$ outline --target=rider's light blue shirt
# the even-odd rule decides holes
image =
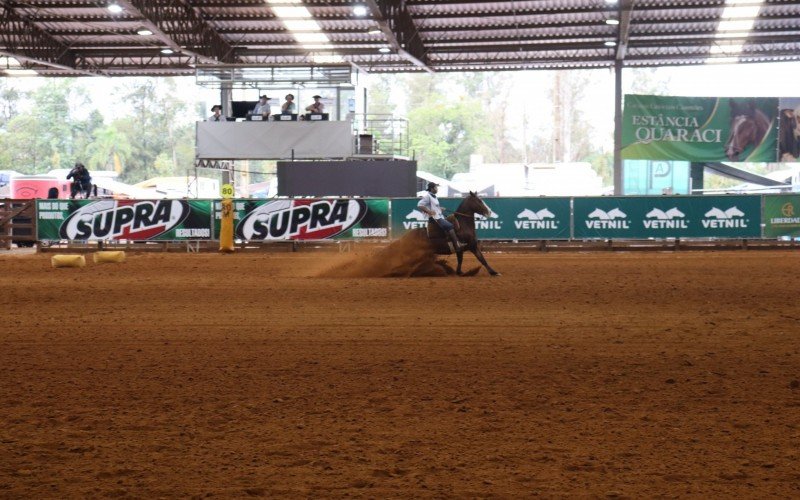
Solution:
[[[433,219],[439,219],[443,218],[443,214],[440,206],[438,198],[430,192],[425,192],[422,196],[417,206],[425,207],[433,211],[435,215]]]

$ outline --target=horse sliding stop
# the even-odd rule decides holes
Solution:
[[[463,248],[458,246],[455,251],[457,258],[457,274],[462,276],[462,265],[464,249],[471,251],[492,277],[501,275],[488,264],[480,249],[479,241],[476,236],[475,217],[476,212],[488,218],[491,214],[491,210],[474,192],[470,192],[468,196],[463,200],[455,212],[447,218],[455,227],[456,234],[459,240],[465,244]],[[428,219],[427,230],[420,228],[416,231],[425,231],[436,253],[440,255],[451,255],[453,251],[448,243],[448,238],[440,226],[432,219]]]

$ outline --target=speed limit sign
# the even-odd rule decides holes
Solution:
[[[221,188],[221,196],[226,199],[233,198],[234,194],[234,190],[233,185],[229,184],[224,184]]]

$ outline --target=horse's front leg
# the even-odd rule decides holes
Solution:
[[[486,268],[490,275],[495,276],[501,275],[491,267],[486,260],[481,251],[479,245],[476,244],[472,251],[475,256],[484,267]]]
[[[456,252],[457,260],[457,267],[456,271],[457,275],[462,275],[463,250],[460,250]]]

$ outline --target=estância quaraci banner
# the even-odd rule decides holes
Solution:
[[[753,98],[675,97],[671,96],[625,95],[622,134],[622,159],[661,160],[747,162],[775,162],[777,157],[777,135],[778,98]]]

